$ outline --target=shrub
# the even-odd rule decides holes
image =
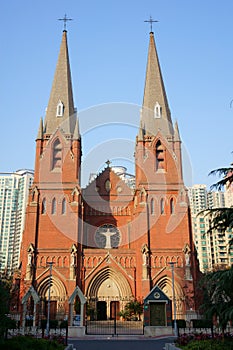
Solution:
[[[194,319],[192,320],[191,320],[193,324],[193,328],[210,328],[214,325],[213,324],[211,320],[203,319]]]
[[[66,320],[62,320],[64,321],[61,321],[60,325],[60,329],[63,329],[68,327],[68,321]]]
[[[36,339],[28,336],[18,336],[5,341],[0,344],[1,350],[53,350],[64,350],[64,345],[60,344],[53,340],[40,339]]]
[[[49,328],[52,329],[56,329],[58,326],[58,320],[50,320],[49,323]],[[42,329],[46,329],[47,325],[47,321],[48,320],[45,319],[41,320],[41,327]]]

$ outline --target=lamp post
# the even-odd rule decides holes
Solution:
[[[174,315],[174,334],[176,338],[178,335],[177,327],[176,312],[176,299],[175,295],[174,278],[174,267],[175,263],[173,262],[168,263],[170,264],[172,272],[172,289],[173,299]]]
[[[50,315],[50,292],[51,288],[52,274],[52,268],[53,262],[48,262],[47,265],[49,265],[50,274],[49,275],[49,280],[48,297],[48,301],[47,316],[46,333],[47,336],[49,336],[49,331]]]

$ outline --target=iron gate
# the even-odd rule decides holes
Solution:
[[[123,300],[103,297],[101,298],[93,298],[88,300],[87,305],[86,333],[86,334],[97,335],[144,335],[144,330],[143,321],[140,320],[139,317],[134,317],[123,319],[120,316],[120,311],[129,300]]]
[[[143,321],[130,321],[124,320],[126,321],[116,320],[116,318],[113,320],[87,320],[86,323],[86,334],[97,335],[143,335],[144,333]]]

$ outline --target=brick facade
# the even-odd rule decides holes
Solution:
[[[166,128],[146,129],[154,120],[142,113],[142,120],[136,140],[135,157],[135,187],[129,186],[121,175],[117,174],[109,164],[85,189],[80,189],[81,143],[77,121],[68,116],[69,129],[64,119],[58,124],[55,110],[57,103],[64,103],[64,110],[73,110],[71,83],[66,36],[64,31],[58,63],[45,122],[41,124],[36,142],[35,177],[30,193],[26,216],[26,224],[21,251],[20,299],[24,296],[31,284],[39,295],[43,304],[40,311],[45,318],[46,304],[49,285],[49,269],[48,262],[53,262],[52,274],[51,297],[53,317],[62,318],[68,314],[68,301],[76,286],[80,287],[86,297],[97,307],[98,301],[107,300],[106,316],[111,318],[111,301],[118,300],[120,310],[129,298],[143,299],[156,284],[170,298],[172,298],[172,280],[170,263],[175,262],[175,287],[178,317],[186,317],[188,313],[195,310],[195,289],[198,271],[196,256],[192,239],[187,192],[183,182],[181,158],[181,143],[177,127],[173,128],[168,109],[163,83],[159,82],[158,99],[166,112],[163,116]],[[153,101],[153,86],[148,87],[148,75],[161,75],[157,60],[153,66],[147,69],[146,83],[144,101]],[[151,32],[148,61],[153,60],[154,50],[153,34]],[[65,80],[64,86],[65,92],[62,99],[61,85],[57,86],[59,79]],[[56,118],[56,123],[50,120]],[[64,71],[68,72],[66,77]]]

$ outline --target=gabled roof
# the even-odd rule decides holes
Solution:
[[[158,286],[154,286],[150,292],[144,300],[144,303],[148,301],[160,301],[167,302],[171,300],[167,297],[167,296]]]
[[[118,196],[116,197],[127,196],[132,195],[132,188],[130,188],[126,182],[114,171],[109,166],[105,168],[104,169],[104,170],[99,173],[83,191],[83,196],[88,195],[92,193],[93,195],[95,194],[98,196]],[[109,189],[107,186],[107,180],[108,182]]]

